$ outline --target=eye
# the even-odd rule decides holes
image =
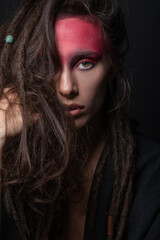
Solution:
[[[84,61],[82,62],[78,64],[77,63],[77,68],[81,70],[86,70],[91,69],[94,65],[95,64],[91,61]]]

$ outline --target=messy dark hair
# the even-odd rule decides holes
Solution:
[[[79,183],[83,178],[82,171],[77,172],[76,169],[82,169],[87,158],[87,150],[84,144],[77,147],[77,139],[75,130],[70,126],[70,122],[63,113],[64,108],[56,96],[54,77],[61,68],[54,34],[54,28],[55,22],[58,17],[78,15],[97,22],[108,42],[106,53],[110,66],[108,77],[112,78],[107,89],[107,93],[104,105],[104,116],[107,135],[109,139],[107,143],[107,152],[98,171],[101,177],[109,155],[114,155],[114,181],[110,206],[108,216],[112,216],[113,238],[117,240],[122,238],[124,231],[132,197],[132,186],[134,173],[133,156],[134,144],[127,115],[128,107],[129,85],[123,69],[123,57],[127,50],[128,42],[122,14],[118,0],[27,0],[17,13],[11,22],[4,25],[0,28],[0,98],[6,98],[10,102],[6,114],[11,111],[14,104],[8,97],[10,93],[17,93],[22,114],[23,124],[21,135],[7,138],[2,157],[3,163],[3,181],[5,201],[17,225],[23,240],[32,239],[36,240],[43,239],[50,233],[51,224],[55,222],[56,217],[61,213],[62,203],[69,193],[71,182]],[[96,211],[98,191],[101,181],[94,184],[93,213],[90,220],[92,232]],[[14,42],[10,44],[5,42],[5,37],[9,34],[14,37]],[[39,117],[38,122],[33,120],[36,113]],[[3,90],[7,88],[8,92]]]

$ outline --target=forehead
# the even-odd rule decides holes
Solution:
[[[104,38],[103,37],[102,32],[98,24],[87,21],[87,20],[76,17],[66,17],[68,18],[57,19],[56,23],[55,24],[55,36],[58,48],[58,49],[62,55],[68,54],[73,51],[75,50],[79,51],[83,50],[88,50],[98,52],[99,54],[103,54],[105,46]]]

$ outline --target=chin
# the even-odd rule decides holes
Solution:
[[[74,125],[77,130],[84,128],[86,125],[87,127],[88,121],[86,118],[80,117],[79,119],[75,119],[74,121]]]

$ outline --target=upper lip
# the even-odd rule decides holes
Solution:
[[[69,105],[65,104],[64,103],[65,106],[69,111],[77,109],[82,109],[85,107],[78,104],[67,104]]]

